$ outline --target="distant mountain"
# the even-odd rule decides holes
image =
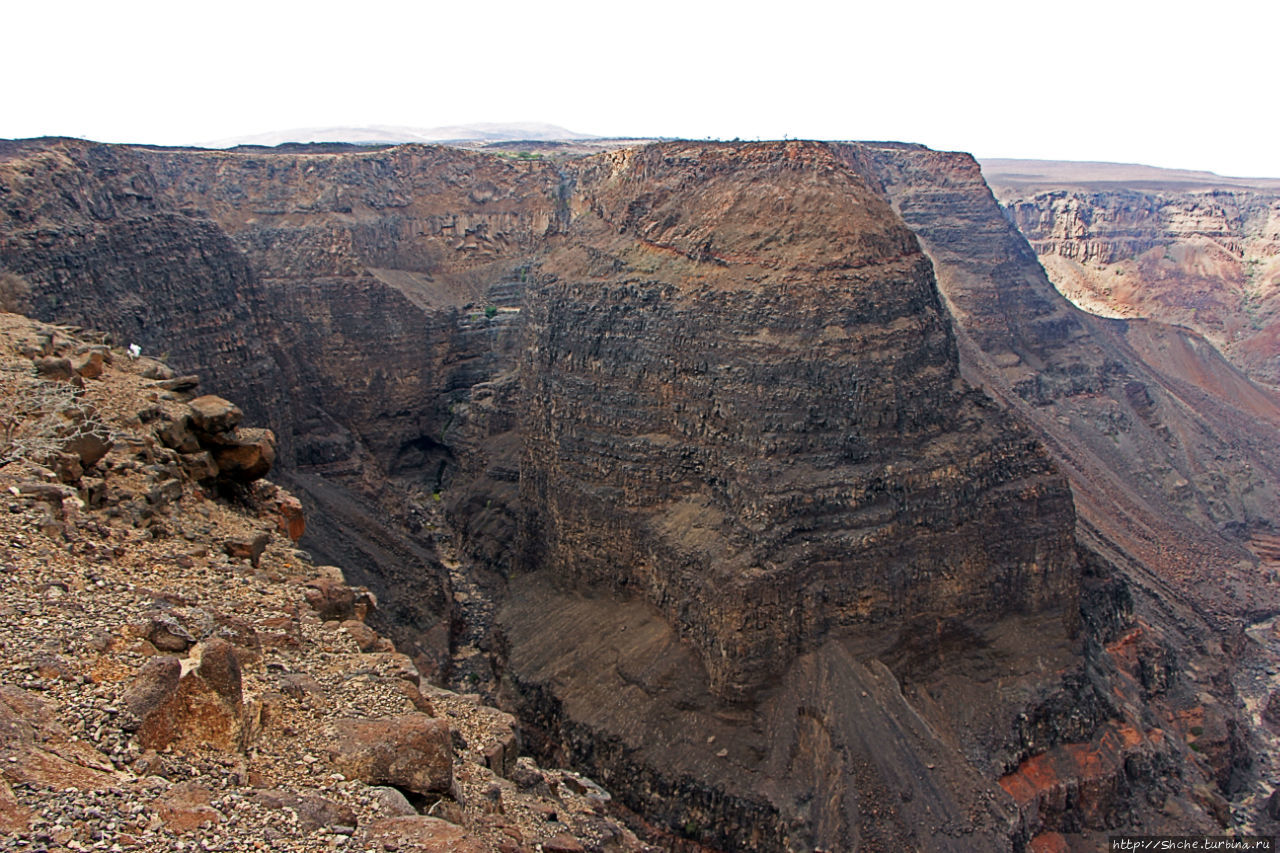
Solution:
[[[1183,191],[1208,188],[1223,188],[1280,189],[1280,178],[1250,177],[1228,177],[1205,171],[1171,169],[1135,164],[1086,161],[1067,161],[991,158],[979,158],[983,174],[998,196],[1005,190],[1016,188],[1020,190],[1070,187],[1083,189],[1110,188],[1119,185],[1149,189],[1166,189]]]
[[[213,148],[228,148],[245,145],[270,147],[288,143],[333,143],[374,144],[429,143],[465,141],[549,140],[580,140],[598,138],[591,135],[578,133],[552,124],[534,122],[486,123],[427,128],[381,125],[358,127],[299,128],[223,139],[202,143],[200,147]]]

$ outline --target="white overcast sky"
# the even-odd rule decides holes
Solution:
[[[380,124],[425,127],[476,122],[543,121],[592,134],[732,138],[896,139],[985,156],[1132,162],[1250,176],[1280,176],[1280,4],[1276,0],[1023,2],[882,0],[875,2],[641,0],[633,3],[569,0],[275,2],[271,0],[46,2],[8,3],[0,18],[6,35],[0,137],[67,135],[106,141],[185,144],[289,128]]]

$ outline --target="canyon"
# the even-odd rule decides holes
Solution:
[[[202,377],[202,388],[230,397],[278,437],[276,478],[307,506],[306,549],[378,596],[371,622],[429,679],[477,693],[518,717],[524,746],[541,761],[578,768],[606,786],[632,827],[655,843],[683,850],[1096,849],[1109,833],[1275,831],[1269,812],[1276,733],[1266,721],[1279,649],[1280,403],[1268,377],[1269,272],[1256,278],[1261,329],[1228,346],[1229,321],[1197,327],[1087,315],[1058,294],[1040,262],[1049,253],[1030,221],[1056,234],[1062,207],[997,202],[972,157],[891,143],[651,143],[582,156],[542,143],[533,154],[417,146],[214,152],[30,139],[0,143],[0,308],[103,331]]]
[[[1280,349],[1277,329],[1280,301],[1280,180],[1232,178],[1204,173],[1103,164],[1026,163],[1019,161],[992,161],[983,165],[995,193],[1040,257],[1056,286],[1078,305],[1103,316],[1146,318],[1191,329],[1209,340],[1235,364],[1254,379],[1273,387],[1280,383]]]

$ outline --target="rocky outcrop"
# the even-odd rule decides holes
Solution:
[[[1224,796],[1236,797],[1250,811],[1255,794],[1248,755],[1270,751],[1243,740],[1269,737],[1238,704],[1260,705],[1266,690],[1252,676],[1254,654],[1273,660],[1275,649],[1241,642],[1241,627],[1276,612],[1275,564],[1266,546],[1277,517],[1280,474],[1275,440],[1280,414],[1274,395],[1248,380],[1196,334],[1149,321],[1103,319],[1077,310],[1057,293],[1030,248],[1003,215],[972,158],[907,145],[850,148],[848,157],[870,157],[887,197],[919,236],[937,271],[939,286],[956,319],[964,374],[1025,416],[1072,482],[1086,567],[1082,613],[1086,627],[1087,682],[1098,701],[1082,720],[1089,692],[1078,694],[1069,713],[1085,724],[1064,725],[1059,711],[1049,715],[1058,734],[1047,742],[1033,739],[1021,765],[1001,782],[1033,816],[1027,831],[1097,831],[1129,821],[1164,821],[1172,809],[1182,813],[1181,826],[1229,823]],[[1123,767],[1091,757],[1118,752],[1105,742],[1122,743]],[[1211,728],[1219,734],[1199,741]]]
[[[343,846],[356,837],[405,850],[429,841],[441,850],[518,851],[610,838],[612,850],[645,850],[632,833],[599,811],[602,800],[521,758],[523,772],[544,782],[533,794],[501,774],[517,775],[511,716],[425,682],[410,660],[362,621],[374,605],[367,590],[350,588],[337,567],[317,567],[276,528],[281,489],[263,481],[226,490],[188,473],[161,439],[175,422],[154,415],[157,409],[188,413],[205,433],[225,436],[241,428],[228,401],[186,400],[147,376],[154,366],[116,351],[80,392],[114,439],[110,451],[84,469],[50,468],[29,457],[0,464],[0,492],[7,496],[0,526],[4,578],[0,625],[0,825],[5,847],[163,851],[189,848],[306,851]],[[40,379],[27,352],[42,342],[62,355],[86,344],[69,332],[0,313],[0,372]],[[252,557],[224,552],[219,543],[260,537],[264,543]],[[58,490],[26,491],[16,485],[31,477]],[[155,481],[167,484],[165,501],[150,500]],[[13,417],[12,399],[3,399],[0,412]],[[20,420],[41,414],[22,409]]]
[[[1280,313],[1280,186],[1274,181],[1252,181],[1205,176],[1195,184],[1186,184],[1176,171],[1127,182],[1120,175],[1101,182],[1085,173],[1069,179],[1006,174],[996,167],[990,179],[1008,215],[1038,253],[1057,288],[1083,308],[1103,316],[1147,318],[1192,329],[1209,340],[1254,380],[1280,386],[1280,339],[1276,330]]]
[[[717,695],[740,699],[772,681],[792,659],[833,632],[913,619],[944,619],[1056,610],[1073,621],[1076,583],[1070,496],[1030,436],[960,384],[955,348],[923,255],[889,209],[823,146],[660,146],[617,154],[583,172],[574,198],[575,222],[565,248],[548,256],[528,300],[530,345],[523,378],[528,405],[521,476],[526,569],[550,569],[568,588],[603,588],[637,594],[653,602],[697,649]],[[825,210],[819,231],[807,213],[812,205]],[[770,187],[767,199],[746,192],[752,185]],[[1004,530],[997,543],[985,531]]]
[[[386,654],[359,608],[405,652],[379,664],[499,695],[522,718],[527,748],[606,777],[626,806],[673,843],[765,850],[919,845],[945,849],[995,848],[1119,827],[1205,828],[1244,783],[1249,739],[1232,684],[1239,623],[1272,611],[1267,575],[1275,515],[1274,403],[1191,334],[1150,323],[1096,321],[1063,302],[994,202],[971,158],[894,145],[656,145],[575,160],[528,161],[418,146],[371,151],[211,152],[136,149],[45,139],[0,149],[0,295],[172,356],[277,434],[278,472],[310,509],[304,546],[374,590],[362,606],[330,572],[309,580],[308,606],[367,655]],[[147,418],[160,445],[144,500],[108,504],[162,537],[189,480],[214,489],[222,431],[199,430],[191,411],[159,398]],[[218,539],[212,552],[258,572],[273,562],[267,529],[302,533],[289,497],[224,480],[215,488],[255,500],[265,526]],[[54,534],[75,519],[71,496],[45,483],[46,525]],[[290,621],[257,627],[263,648],[296,648],[305,635]],[[325,685],[291,670],[277,684],[287,700],[308,703]],[[86,353],[55,353],[48,369],[92,386]],[[507,732],[484,760],[521,777]],[[178,619],[173,654],[188,654],[202,632]],[[155,375],[155,394],[189,394],[189,378]],[[1123,763],[1092,760],[1120,742]],[[180,318],[199,311],[202,325],[186,334]]]

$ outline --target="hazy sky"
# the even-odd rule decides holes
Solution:
[[[1280,6],[1275,0],[1022,2],[840,2],[708,3],[697,0],[468,2],[240,2],[57,2],[8,4],[4,13],[6,79],[0,105],[0,137],[71,135],[101,140],[182,144],[298,127],[381,124],[427,127],[483,121],[544,121],[592,134],[734,138],[896,139],[989,156],[1134,162],[1239,175],[1280,177],[1277,52]]]

